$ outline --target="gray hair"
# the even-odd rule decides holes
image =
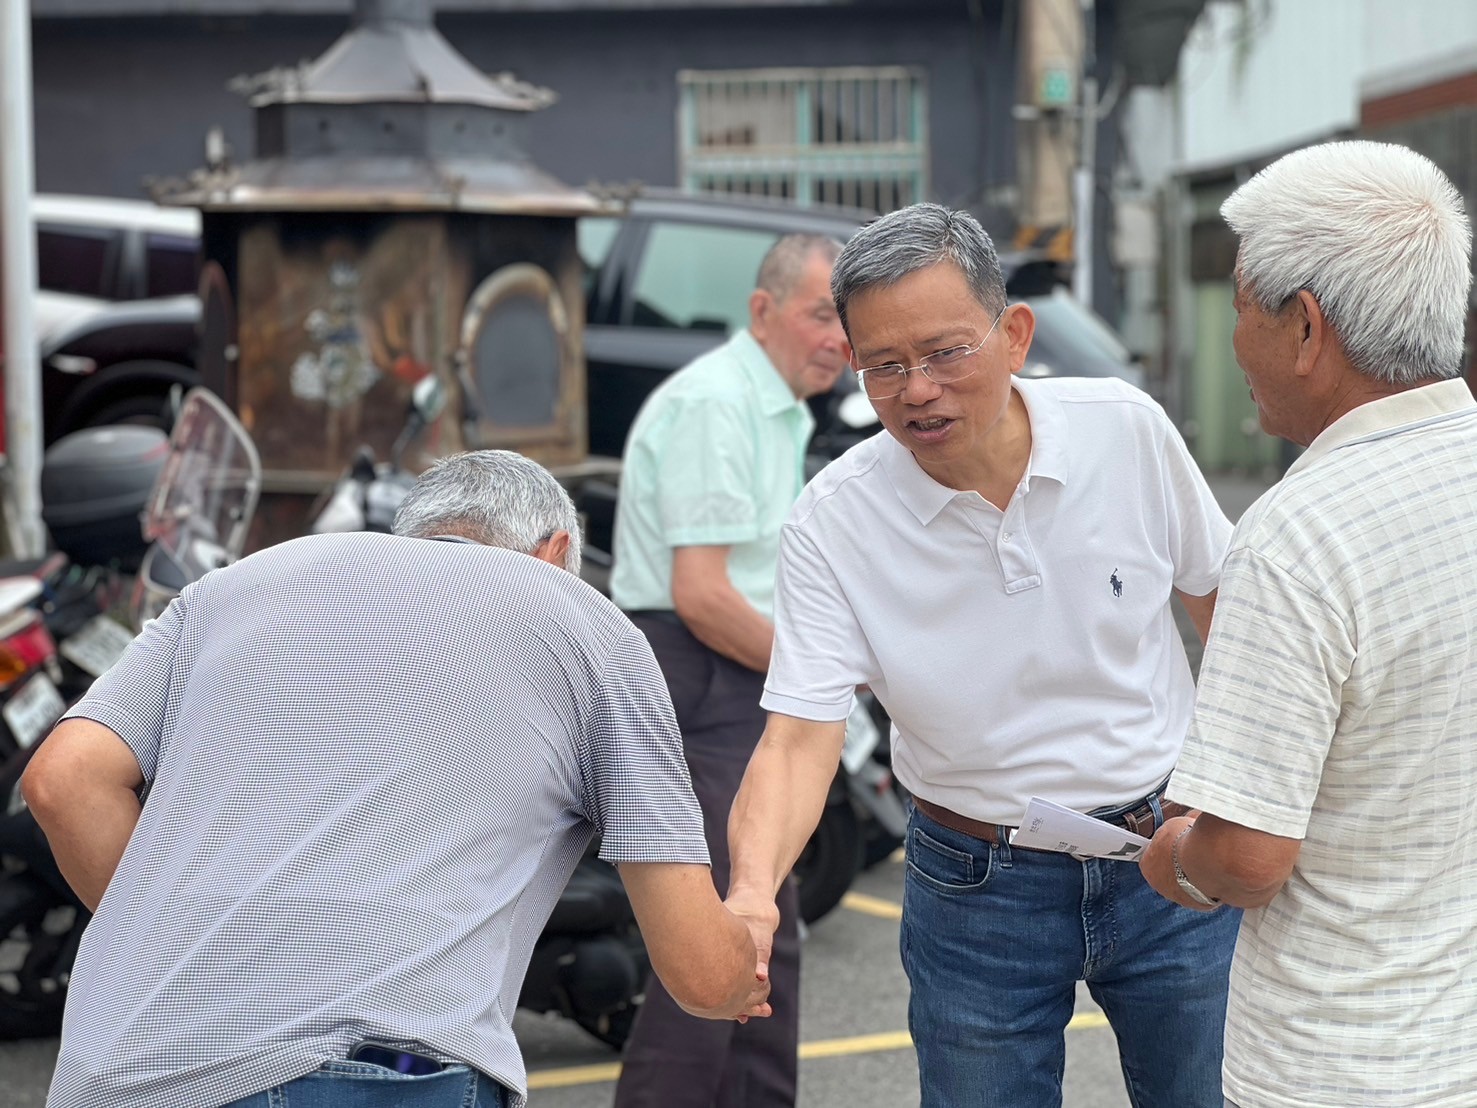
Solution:
[[[783,301],[793,290],[811,256],[820,256],[827,262],[834,262],[842,250],[842,244],[834,238],[817,234],[795,233],[782,236],[771,246],[762,259],[756,282],[757,287],[770,293],[776,301]]]
[[[420,476],[397,510],[392,528],[396,535],[425,538],[440,534],[455,534],[488,545],[530,554],[557,531],[564,530],[571,535],[564,568],[577,575],[581,565],[581,538],[577,512],[569,494],[546,468],[518,453],[502,450],[482,450],[462,453],[440,459]]]
[[[1225,201],[1220,212],[1240,239],[1237,279],[1243,292],[1266,312],[1278,312],[1303,289],[1315,296],[1355,370],[1393,386],[1461,376],[1470,273],[1471,230],[1459,193],[1433,162],[1403,146],[1350,140],[1309,147],[1284,156],[1248,180]]]
[[[849,332],[847,311],[851,298],[872,288],[890,286],[913,273],[947,261],[958,267],[978,301],[994,315],[1006,304],[1005,282],[993,243],[978,221],[971,214],[932,203],[919,203],[895,211],[862,228],[849,241],[836,261],[831,280],[831,289],[843,327]]]

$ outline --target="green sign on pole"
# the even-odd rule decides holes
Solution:
[[[1065,67],[1048,67],[1041,72],[1038,102],[1040,107],[1062,108],[1072,105],[1074,98],[1074,76],[1072,71]]]

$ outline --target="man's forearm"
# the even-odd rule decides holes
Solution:
[[[762,1007],[768,992],[768,980],[759,976],[759,955],[749,927],[720,902],[708,866],[693,863],[620,863],[620,873],[645,940],[652,966],[674,1000],[688,1013],[707,1018],[731,1018],[742,1015],[766,1015]]]
[[[733,914],[725,908],[720,923],[710,934],[709,948],[703,963],[708,984],[703,989],[691,988],[678,992],[667,985],[669,993],[685,1011],[694,1016],[712,1019],[729,1019],[751,1007],[757,997],[760,1001],[767,992],[767,985],[760,990],[755,981],[756,951],[748,928]],[[727,991],[712,987],[713,983],[728,983]]]
[[[91,911],[95,911],[115,872],[139,819],[141,807],[137,797],[131,790],[112,787],[96,787],[68,796],[66,806],[32,806],[38,824],[45,833],[60,871],[78,897]]]
[[[772,899],[818,824],[840,754],[846,723],[812,723],[772,714],[769,724],[752,758],[730,814],[731,896],[740,889]]]
[[[725,581],[709,590],[698,600],[681,605],[677,611],[684,623],[697,639],[710,649],[756,672],[767,672],[773,645],[773,624],[753,607],[740,593]]]
[[[1273,899],[1293,869],[1301,845],[1300,840],[1279,837],[1231,823],[1207,813],[1196,818],[1183,816],[1168,820],[1155,834],[1140,860],[1141,871],[1153,888],[1166,898],[1191,909],[1204,910],[1206,906],[1194,900],[1176,879],[1175,862],[1188,881],[1204,896],[1234,907],[1249,908],[1263,907]]]
[[[21,792],[39,825],[45,833],[62,874],[88,908],[95,910],[109,884],[137,823],[141,808],[136,791],[144,785],[144,777],[135,754],[115,732],[99,723],[82,717],[63,720],[36,750],[21,779]]]
[[[1179,857],[1184,870],[1206,885],[1204,890],[1222,902],[1241,908],[1262,908],[1278,894],[1291,872],[1300,850],[1300,840],[1277,837],[1237,825],[1207,813],[1195,820],[1194,831],[1185,835],[1180,845]]]

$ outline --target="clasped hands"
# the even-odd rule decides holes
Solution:
[[[770,989],[769,966],[774,934],[779,924],[779,912],[773,897],[745,888],[732,888],[724,906],[747,926],[756,952],[755,984],[742,1010],[730,1016],[742,1024],[752,1017],[769,1017],[772,1013],[772,1007],[767,1001]]]

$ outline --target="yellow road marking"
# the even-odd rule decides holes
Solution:
[[[1076,1030],[1105,1027],[1109,1026],[1108,1020],[1105,1014],[1099,1010],[1094,1009],[1076,1014],[1069,1022],[1067,1030]]]
[[[811,1042],[799,1045],[799,1059],[808,1060],[909,1049],[913,1046],[909,1032],[898,1031]],[[602,1064],[543,1070],[530,1072],[528,1082],[530,1089],[545,1089],[611,1082],[617,1080],[621,1068],[619,1063]],[[1107,1017],[1099,1010],[1090,1010],[1073,1015],[1067,1030],[1079,1030],[1104,1027],[1108,1025]]]
[[[801,1044],[798,1056],[803,1060],[906,1049],[913,1046],[910,1034],[906,1031],[899,1031],[820,1041]]]
[[[840,902],[843,907],[866,914],[882,918],[897,920],[902,919],[902,907],[895,902],[861,893],[847,892]]]
[[[529,1072],[528,1084],[529,1090],[556,1088],[616,1081],[622,1068],[618,1062],[606,1064],[570,1067]]]

